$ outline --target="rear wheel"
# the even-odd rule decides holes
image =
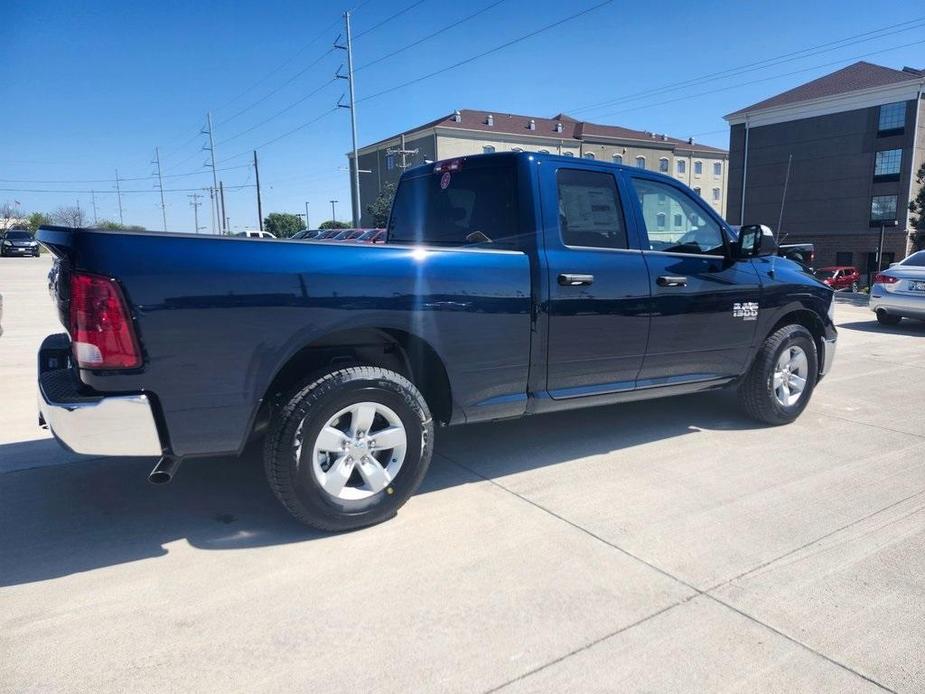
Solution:
[[[878,309],[876,312],[877,321],[882,325],[891,326],[897,325],[901,321],[902,317],[900,316],[889,314],[883,309]]]
[[[417,488],[428,467],[432,451],[433,429],[430,413],[422,395],[412,383],[397,373],[376,367],[350,367],[326,373],[291,394],[286,403],[274,416],[265,442],[264,461],[270,487],[290,513],[305,524],[324,530],[339,531],[371,525],[392,517]]]
[[[752,418],[768,424],[779,425],[792,422],[802,413],[809,401],[817,379],[818,363],[816,346],[812,336],[804,326],[794,324],[782,327],[767,338],[759,351],[750,370],[739,386],[738,391],[740,402],[745,410]]]

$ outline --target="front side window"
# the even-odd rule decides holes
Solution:
[[[646,162],[645,157],[641,156],[637,156],[635,162],[636,160],[636,167],[642,169],[646,169]]]
[[[917,251],[903,260],[900,264],[904,266],[925,267],[925,251]]]
[[[897,134],[904,129],[906,112],[906,102],[897,102],[880,106],[878,129],[878,133],[883,134]]]
[[[698,176],[702,175],[703,165],[704,164],[700,161],[695,161],[694,164],[694,173],[697,177]]]
[[[882,181],[885,180],[898,180],[901,168],[902,152],[901,148],[876,152],[875,160],[874,175],[875,179]]]
[[[686,174],[686,160],[680,159],[676,161],[677,167],[677,174]]]
[[[713,167],[713,173],[714,177],[718,177],[722,175],[722,166],[721,162],[714,162]]]
[[[635,178],[633,182],[648,235],[649,247],[656,251],[680,253],[721,255],[725,252],[723,232],[720,226],[692,197],[682,190],[663,183]],[[659,195],[664,195],[670,208],[674,223],[671,229],[667,229],[661,208],[665,206],[658,203]]]
[[[559,221],[561,237],[564,244],[568,246],[608,248],[627,248],[627,235],[615,180],[612,174],[561,168],[557,173]]]
[[[659,171],[666,174],[669,170],[669,160],[666,158],[661,158],[659,162]]]
[[[897,195],[872,196],[870,217],[872,222],[891,221],[896,219],[897,203]]]
[[[388,228],[389,243],[406,243],[445,246],[460,246],[490,241],[511,243],[517,232],[515,185],[515,172],[510,164],[471,165],[474,160],[468,160],[462,169],[455,171],[427,169],[426,173],[401,180],[395,196]],[[496,160],[485,159],[486,164]]]

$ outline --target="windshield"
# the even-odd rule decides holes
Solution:
[[[473,165],[465,160],[461,170],[436,172],[432,169],[401,181],[394,202],[388,229],[389,242],[455,246],[460,246],[504,240],[510,242],[517,233],[517,225],[513,167],[509,164]]]
[[[817,270],[814,274],[816,278],[821,280],[833,278],[835,274],[835,270],[828,270],[820,269],[822,270]]]
[[[32,235],[28,231],[22,230],[11,230],[6,233],[6,238],[12,240],[32,240]]]
[[[909,256],[900,263],[901,265],[906,266],[925,267],[925,251],[919,251]]]

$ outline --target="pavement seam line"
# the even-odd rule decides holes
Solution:
[[[762,563],[735,576],[714,585],[704,590],[703,593],[710,593],[733,583],[741,579],[776,563],[781,560],[810,547],[854,526],[872,518],[879,514],[898,506],[925,493],[924,489],[867,514],[813,539],[799,546]]]
[[[818,416],[827,417],[854,424],[889,432],[913,437],[925,440],[925,435],[915,433],[896,429],[877,424],[861,421],[838,415],[829,413],[816,413]]]
[[[892,694],[898,694],[893,690],[847,665],[842,663],[778,629],[709,593],[697,587],[606,539],[464,464],[457,461],[442,453],[437,453],[438,456],[528,504],[602,543],[637,561],[670,579],[692,590],[695,594],[684,599],[613,633],[588,643],[571,653],[565,654],[488,691],[494,692],[543,670],[627,630],[657,615],[702,595],[757,624],[830,663],[839,667]]]

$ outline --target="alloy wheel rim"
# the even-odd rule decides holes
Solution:
[[[374,402],[360,402],[341,409],[326,422],[319,432],[310,448],[304,445],[302,433],[305,422],[300,423],[295,435],[294,445],[296,457],[300,460],[310,450],[312,474],[323,491],[333,498],[342,501],[354,501],[366,499],[390,487],[404,461],[407,450],[407,434],[404,426],[395,411],[383,404]]]
[[[790,346],[782,351],[777,361],[773,375],[772,385],[775,397],[778,403],[785,407],[791,407],[799,401],[805,389],[808,376],[808,359],[804,350],[797,346]]]

